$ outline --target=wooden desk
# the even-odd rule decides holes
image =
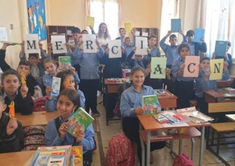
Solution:
[[[43,126],[47,125],[50,120],[56,118],[58,116],[58,112],[56,111],[52,111],[54,112],[34,112],[30,115],[21,115],[20,113],[16,113],[16,117],[18,121],[19,120],[22,124],[24,128],[25,127],[35,125],[43,125]]]
[[[204,91],[205,99],[206,102],[208,103],[223,102],[234,102],[235,100],[235,95],[229,95],[225,93],[215,90],[207,90],[209,91]],[[221,98],[230,99],[228,100],[223,100],[219,101],[216,99]]]
[[[191,122],[191,121],[187,123],[189,126],[181,127],[172,126],[168,127],[164,127],[158,122],[157,121],[154,117],[150,115],[150,116],[143,115],[139,115],[137,116],[143,128],[146,132],[147,134],[146,138],[147,140],[146,144],[147,150],[147,158],[146,165],[149,166],[150,164],[150,135],[151,131],[163,130],[165,129],[182,128],[200,127],[201,127],[201,135],[199,160],[199,166],[202,166],[203,163],[202,163],[204,148],[205,129],[206,126],[210,126],[212,124],[208,123],[197,124],[193,122]],[[140,137],[141,141],[143,141],[142,138],[141,139]]]
[[[234,77],[231,77],[229,80],[225,81],[217,81],[216,83],[218,88],[225,87],[231,87],[232,83],[234,79]]]
[[[235,122],[235,114],[227,114],[224,116],[231,120]]]
[[[34,154],[37,151],[20,151],[22,152],[18,152],[6,153],[0,154],[0,161],[1,165],[6,166],[29,166],[32,160],[32,158]],[[74,164],[77,166],[82,166],[83,164],[83,159],[82,157],[81,162],[77,163]],[[75,146],[78,147],[82,155],[83,151],[83,150],[82,146]]]

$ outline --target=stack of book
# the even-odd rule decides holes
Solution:
[[[71,154],[72,146],[55,146],[53,147],[39,147],[37,151],[36,151],[34,155],[31,163],[30,166],[50,166],[54,165],[59,166],[69,166],[70,162],[70,158]]]
[[[163,89],[154,89],[155,92],[157,96],[169,96],[172,94],[170,94],[166,91]]]
[[[159,123],[164,124],[166,123],[174,125],[173,124],[185,123],[191,121],[188,118],[181,114],[174,111],[163,111],[154,117],[156,118],[156,119]]]

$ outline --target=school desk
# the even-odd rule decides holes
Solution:
[[[147,153],[146,161],[146,165],[149,166],[150,164],[150,135],[151,131],[163,130],[168,129],[183,128],[181,127],[172,126],[168,127],[163,127],[154,117],[150,115],[150,116],[143,115],[139,115],[137,116],[142,126],[146,133],[146,139],[145,137],[146,143],[146,155]],[[202,166],[203,164],[202,162],[204,150],[204,145],[205,131],[205,127],[212,125],[209,123],[202,123],[198,124],[191,121],[186,123],[189,125],[187,126],[182,127],[185,128],[200,127],[201,129],[200,145],[199,160],[199,166]],[[185,139],[185,136],[181,137],[179,136],[178,138],[174,138],[174,137],[171,139],[166,138],[165,140],[180,139],[178,140]],[[195,137],[196,133],[194,132],[192,133],[191,133],[191,137]],[[143,144],[143,137],[142,138],[140,134],[141,143]],[[189,134],[187,137],[188,139],[190,136]]]
[[[227,114],[224,116],[231,120],[235,122],[235,114]]]
[[[231,87],[232,83],[234,79],[233,75],[231,78],[230,76],[230,79],[226,81],[217,81],[216,83],[218,88],[227,87]]]
[[[234,102],[235,100],[235,93],[234,95],[225,93],[221,92],[223,91],[217,90],[207,90],[209,91],[204,91],[205,99],[206,102],[208,103],[223,102]],[[218,101],[218,98],[224,98],[224,100],[222,100]]]
[[[36,151],[23,151],[19,152],[5,153],[0,154],[0,165],[5,166],[29,166],[32,160],[32,158],[34,154]],[[83,160],[81,157],[81,161],[75,164],[75,166],[82,166],[83,164]],[[79,148],[81,155],[83,152],[83,150],[82,146],[75,146]]]
[[[16,116],[17,120],[21,122],[23,126],[24,127],[36,125],[40,125],[44,126],[47,125],[50,120],[56,118],[58,116],[58,112],[56,111],[51,112],[47,112],[43,111],[44,112],[34,112],[30,115],[21,115],[20,113],[16,113]]]

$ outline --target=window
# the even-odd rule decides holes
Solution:
[[[229,51],[233,57],[234,59],[235,57],[235,48],[234,50],[235,42],[235,23],[234,19],[235,11],[235,1],[233,0],[212,0],[214,1],[209,0],[205,0],[204,2],[203,0],[203,6],[202,11],[204,16],[203,17],[202,22],[204,26],[205,30],[205,38],[208,48],[207,54],[210,58],[211,57],[215,49],[215,41],[218,40],[228,40],[230,41],[232,45],[230,50]]]
[[[114,39],[119,35],[118,29],[119,27],[119,5],[118,0],[87,0],[87,5],[88,15],[92,17],[95,17],[94,29],[96,33],[98,32],[99,24],[103,22],[105,22],[107,25],[111,38]]]

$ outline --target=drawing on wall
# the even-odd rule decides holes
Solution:
[[[29,33],[32,34],[38,34],[39,38],[39,40],[45,40],[47,37],[46,26],[45,9],[45,0],[27,0],[27,8],[29,29]]]

